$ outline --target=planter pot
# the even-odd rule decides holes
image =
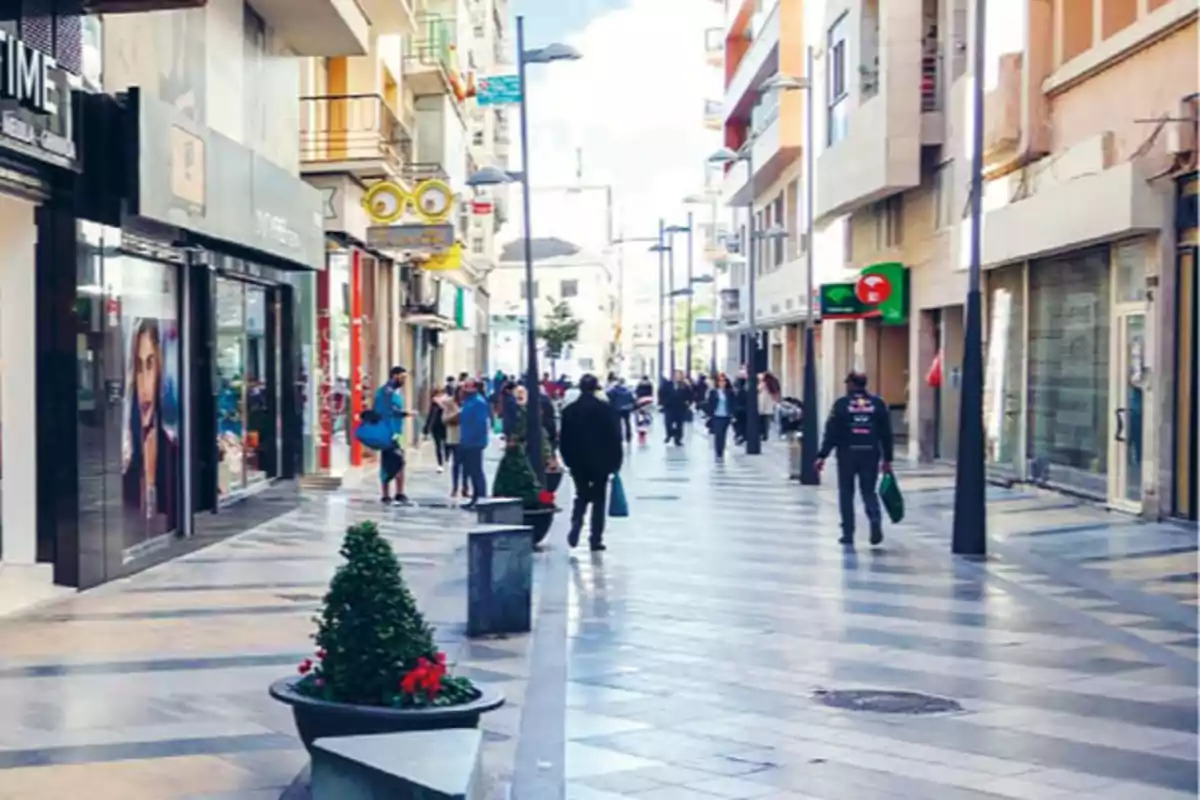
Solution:
[[[298,692],[294,688],[296,678],[284,678],[273,683],[268,691],[273,698],[292,707],[298,734],[307,750],[315,739],[329,737],[477,727],[481,714],[496,709],[506,701],[503,694],[496,690],[476,683],[481,695],[471,702],[453,706],[404,709],[336,703],[309,697]]]
[[[542,508],[540,509],[524,509],[524,515],[523,524],[532,528],[534,546],[537,547],[545,538],[548,534],[558,508]]]

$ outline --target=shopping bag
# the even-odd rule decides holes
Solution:
[[[393,432],[390,422],[376,415],[364,414],[363,420],[355,430],[354,434],[357,440],[368,448],[379,451],[384,451],[394,447]]]
[[[498,435],[503,434],[503,421],[500,416],[496,416],[493,420],[493,432]]]
[[[623,518],[629,516],[629,509],[626,495],[624,490],[622,481],[619,474],[612,475],[608,508],[608,516],[614,518]]]
[[[892,473],[885,473],[881,478],[878,490],[879,497],[889,517],[893,523],[898,523],[903,519],[905,511],[903,497],[895,477]]]

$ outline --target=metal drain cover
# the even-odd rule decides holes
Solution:
[[[646,501],[675,501],[680,499],[680,496],[676,495],[644,495],[642,496],[638,496],[634,498],[635,500]]]
[[[951,699],[912,692],[876,690],[837,690],[831,691],[819,690],[814,693],[814,699],[826,706],[847,710],[889,714],[900,714],[917,715],[947,713],[962,710],[961,704]]]

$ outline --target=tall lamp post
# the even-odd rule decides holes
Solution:
[[[715,263],[711,275],[691,277],[691,255],[689,249],[689,284],[712,283],[712,308],[711,315],[713,327],[709,371],[711,376],[717,373],[717,354],[716,321],[718,310],[718,293]],[[718,212],[717,207],[717,195],[711,191],[706,189],[707,197],[695,194],[686,196],[683,201],[685,205],[708,205],[710,209],[709,230],[709,235],[715,239]],[[692,312],[692,306],[689,300],[689,317]],[[706,247],[713,242],[706,240]]]
[[[665,234],[665,227],[664,220],[659,218],[659,232],[657,243],[651,246],[649,250],[658,254],[658,337],[657,353],[659,378],[656,393],[664,381],[664,360],[665,356],[664,345],[665,330],[664,326],[665,316],[665,299],[666,295],[665,282],[665,255],[669,249],[664,240]]]
[[[676,368],[677,343],[676,338],[676,305],[673,298],[684,295],[677,291],[675,285],[674,258],[674,235],[687,233],[688,275],[689,286],[692,273],[692,216],[689,212],[687,225],[670,225],[663,230],[669,237],[666,245],[668,253],[668,262],[669,286],[667,294],[672,300],[670,307],[669,332],[670,336],[670,365],[669,376],[673,381]],[[691,352],[689,340],[684,368],[685,372],[690,374],[690,362]],[[689,303],[688,315],[690,319],[691,308]]]
[[[519,181],[522,185],[523,205],[523,230],[525,271],[527,328],[526,333],[526,385],[530,412],[527,416],[527,451],[530,462],[539,480],[543,480],[545,467],[541,455],[540,385],[538,379],[536,320],[533,273],[531,219],[531,197],[529,173],[529,156],[526,67],[530,64],[544,64],[557,61],[576,60],[581,57],[578,51],[567,45],[556,43],[533,49],[526,49],[524,39],[524,17],[518,14],[516,21],[520,129],[522,170],[518,173],[504,171],[494,167],[487,167],[472,175],[466,181],[468,186],[479,187]]]
[[[626,237],[622,236],[617,238],[611,239],[610,245],[615,246],[630,243],[637,243],[641,242],[654,243],[659,246],[662,242],[661,235],[653,237]],[[659,342],[659,368],[661,371],[661,366],[662,352],[661,348],[662,294],[663,289],[661,280],[662,270],[662,257],[660,252],[660,285],[659,289],[660,297],[660,304],[659,309],[660,313]],[[620,310],[622,327],[624,325],[624,305],[622,301]],[[650,247],[651,252],[659,252],[656,247]],[[622,260],[622,274],[624,268]]]
[[[982,556],[986,554],[986,518],[985,457],[983,423],[981,316],[981,200],[982,190],[986,0],[976,0],[975,9],[972,108],[973,115],[970,214],[970,255],[966,309],[966,325],[962,367],[962,383],[952,537],[952,552],[959,555]]]

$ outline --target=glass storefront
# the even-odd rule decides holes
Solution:
[[[279,317],[272,305],[275,301],[272,293],[260,286],[226,278],[215,278],[217,434],[218,456],[218,497],[225,500],[262,484],[275,475],[280,440],[278,382],[274,377],[275,367],[279,362]]]
[[[105,580],[120,570],[121,566],[166,545],[171,535],[180,530],[182,498],[181,363],[179,266],[129,254],[121,249],[122,232],[88,225],[78,265],[76,315],[78,391],[77,406],[80,477],[80,524],[101,532]]]
[[[1111,291],[1108,247],[1100,247],[1031,263],[1029,275],[1028,412],[1027,454],[1030,478],[1040,483],[1067,488],[1102,499],[1107,497],[1109,418]]]
[[[987,275],[987,299],[988,331],[985,358],[984,417],[988,468],[995,474],[1012,479],[1022,476],[1021,447],[1023,374],[1025,362],[1025,336],[1024,325],[1025,303],[1025,265],[1019,264],[989,271]]]

